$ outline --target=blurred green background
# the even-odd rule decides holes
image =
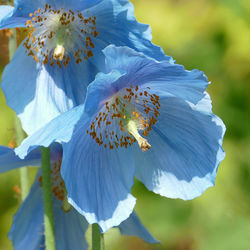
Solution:
[[[141,22],[150,24],[153,31],[153,41],[164,48],[165,52],[173,57],[177,63],[182,64],[188,69],[197,68],[205,72],[212,84],[208,90],[213,100],[213,111],[222,118],[227,127],[227,131],[224,142],[224,148],[226,152],[226,158],[220,166],[217,177],[215,187],[208,190],[200,197],[194,200],[186,202],[164,198],[147,191],[143,185],[137,181],[133,189],[133,193],[137,198],[136,210],[147,227],[162,244],[151,246],[134,237],[128,237],[120,236],[116,230],[109,231],[105,237],[107,250],[147,250],[151,249],[182,250],[191,250],[195,249],[208,250],[246,250],[250,248],[250,108],[250,0],[133,0],[137,19]],[[0,250],[12,249],[11,242],[6,238],[12,222],[12,218],[19,205],[19,198],[13,190],[14,185],[19,185],[19,171],[13,171],[9,173],[0,175]],[[7,145],[14,137],[14,113],[7,107],[2,93],[0,93],[0,144]],[[0,45],[1,53],[0,58],[1,72],[7,61],[7,39],[0,33]]]

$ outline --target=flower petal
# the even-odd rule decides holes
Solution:
[[[80,10],[89,8],[97,4],[102,1],[104,0],[63,0],[59,2],[61,3],[60,4],[66,8],[67,8],[80,11]]]
[[[86,133],[86,129],[90,126],[90,122],[80,122],[76,128],[73,134],[71,141],[63,145],[63,158],[61,172],[68,192],[69,202],[76,208],[78,212],[85,216],[85,217],[90,224],[94,223],[98,223],[103,231],[105,231],[112,227],[120,224],[123,220],[127,219],[133,210],[135,203],[135,199],[130,193],[133,184],[134,168],[132,154],[130,149],[120,149],[106,150],[101,147]]]
[[[33,10],[34,11],[38,9],[39,8],[44,8],[46,4],[48,4],[52,6],[52,8],[62,8],[74,10],[78,10],[79,11],[83,9],[88,8],[98,3],[103,0],[73,0],[75,1],[69,0],[40,0],[36,1],[30,0],[16,0],[15,3],[20,12],[25,13],[30,13],[29,11]]]
[[[31,134],[61,113],[66,111],[75,106],[83,103],[85,99],[86,91],[88,85],[99,71],[106,72],[102,49],[111,44],[126,45],[143,52],[148,56],[156,58],[159,60],[171,60],[166,57],[161,49],[150,42],[151,36],[147,25],[139,24],[135,19],[132,5],[126,0],[118,0],[96,1],[92,2],[88,1],[76,1],[73,5],[70,0],[61,2],[51,0],[47,3],[57,8],[61,7],[70,3],[76,8],[79,5],[89,7],[94,3],[94,6],[83,11],[84,17],[96,15],[97,19],[96,24],[99,35],[92,41],[95,46],[93,50],[93,56],[86,61],[77,64],[74,60],[70,60],[70,64],[64,69],[36,63],[33,58],[25,54],[25,49],[21,45],[10,64],[5,69],[2,79],[2,87],[6,97],[8,105],[17,113],[27,134]],[[13,18],[26,18],[32,9],[36,9],[45,3],[45,1],[36,2],[28,0],[17,2]]]
[[[148,141],[152,145],[151,149],[147,152],[142,153],[137,147],[134,151],[136,162],[136,177],[144,183],[148,189],[167,197],[174,198],[180,198],[185,200],[192,199],[200,195],[209,187],[213,186],[219,164],[224,159],[224,152],[222,148],[222,141],[225,131],[225,127],[222,121],[211,113],[205,112],[203,104],[200,111],[199,105],[194,106],[176,98],[168,98],[160,100],[161,106],[159,120],[149,133]]]
[[[147,57],[143,54],[131,49],[127,47],[116,47],[111,45],[104,49],[104,53],[106,57],[106,67],[109,72],[108,74],[99,73],[93,82],[92,81],[88,87],[87,96],[85,103],[86,110],[90,110],[94,111],[103,100],[118,92],[120,90],[127,87],[143,85],[143,88],[149,87],[153,88],[153,92],[161,97],[171,96],[175,96],[196,104],[206,95],[205,91],[208,84],[207,79],[203,72],[197,70],[189,71],[185,70],[182,65],[172,64],[166,61],[159,62]]]
[[[14,248],[18,250],[28,249],[29,250],[44,249],[44,218],[42,189],[38,181],[38,177],[42,175],[40,170],[28,196],[21,206],[14,218],[14,221],[9,236],[13,243]],[[73,250],[87,250],[88,246],[85,238],[85,234],[88,227],[87,221],[73,208],[68,212],[64,212],[62,208],[62,202],[53,197],[53,204],[55,224],[55,236],[57,249],[64,250],[72,249]]]
[[[27,166],[39,166],[41,162],[41,156],[40,149],[37,149],[33,151],[23,160],[21,159],[15,154],[14,149],[2,146],[0,146],[0,173],[1,173],[15,169],[20,167]]]
[[[134,7],[129,1],[125,0],[108,0],[104,1],[101,1],[100,4],[94,6],[88,10],[91,14],[97,17],[96,21],[96,25],[99,35],[93,41],[96,46],[96,49],[99,50],[105,48],[108,44],[113,44],[117,46],[123,46],[125,45],[143,53],[148,56],[154,58],[158,60],[168,60],[173,62],[172,58],[165,55],[161,48],[151,43],[152,36],[151,35],[151,28],[147,25],[138,23],[135,18],[134,13]],[[82,12],[86,16],[88,13]]]
[[[72,249],[73,250],[88,250],[88,245],[86,241],[85,234],[88,228],[88,224],[84,217],[81,215],[73,208],[68,212],[64,212],[62,208],[62,202],[54,198],[53,203],[54,210],[55,226],[55,231],[56,245],[57,249],[64,250]]]
[[[154,238],[150,233],[143,225],[137,216],[135,212],[133,212],[128,219],[122,222],[118,227],[122,235],[123,234],[129,236],[135,236],[139,237],[146,242],[153,244],[159,243],[159,241]]]
[[[14,149],[2,146],[0,146],[0,173],[1,173],[15,169],[20,167],[29,166],[40,166],[41,162],[41,153],[40,148],[38,148],[29,153],[24,159],[19,158],[15,153]],[[51,162],[55,162],[59,160],[58,159],[62,157],[62,148],[61,144],[57,143],[53,143],[50,148],[50,156]]]
[[[51,143],[57,140],[63,142],[67,142],[70,140],[75,126],[81,117],[84,108],[83,104],[75,108],[68,111],[57,117],[50,122],[35,133],[25,139],[19,147],[15,149],[15,153],[22,159],[30,152],[37,147],[40,146],[48,147]]]
[[[92,78],[90,69],[86,71],[90,73],[82,74],[84,71],[83,65],[78,67],[74,65],[70,65],[63,71],[57,67],[45,66],[35,63],[34,59],[26,54],[23,46],[21,45],[18,49],[12,61],[5,69],[2,78],[2,88],[6,97],[8,105],[13,109],[14,109],[20,118],[24,129],[29,135],[57,116],[62,112],[65,112],[77,104],[83,103],[85,96],[87,86],[83,85],[86,81],[88,82],[90,76]]]
[[[41,249],[41,245],[44,241],[44,230],[43,209],[42,190],[38,181],[37,178],[34,183],[28,196],[22,204],[18,211],[14,217],[13,224],[9,234],[9,237],[12,241],[15,250],[21,250],[25,249],[30,250],[37,250]]]
[[[117,47],[110,45],[103,50],[106,58],[106,67],[110,70],[116,70],[127,73],[119,83],[120,88],[124,87],[122,83],[134,86],[143,84],[153,88],[155,93],[159,95],[164,95],[163,91],[171,95],[178,97],[191,102],[195,104],[204,97],[204,92],[209,84],[206,77],[203,72],[196,70],[189,71],[184,69],[183,65],[174,64],[164,61],[160,62],[146,57],[143,53],[139,53],[127,47]]]
[[[25,24],[27,20],[27,18],[22,17],[14,15],[15,11],[14,7],[6,5],[1,5],[0,8],[0,29],[10,28],[21,27],[25,27]]]

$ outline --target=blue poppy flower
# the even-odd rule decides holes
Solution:
[[[135,199],[130,193],[135,175],[149,190],[166,197],[188,200],[197,197],[214,184],[218,166],[224,157],[222,143],[225,127],[221,119],[213,114],[210,97],[205,91],[208,84],[207,79],[203,72],[197,70],[187,71],[180,65],[157,61],[126,47],[109,46],[105,49],[107,74],[99,73],[96,78],[89,86],[85,103],[59,116],[34,134],[26,139],[16,151],[19,156],[23,157],[38,145],[49,146],[55,139],[63,142],[64,153],[61,172],[67,188],[70,202],[91,223],[97,222],[104,231],[126,219],[133,210],[135,203]]]
[[[72,250],[88,249],[88,246],[84,236],[88,226],[88,224],[84,217],[68,204],[66,200],[66,193],[63,181],[60,175],[60,169],[62,153],[62,149],[60,145],[56,143],[51,146],[52,183],[53,194],[53,202],[55,225],[55,236],[57,249],[63,250],[74,249]],[[21,250],[25,249],[30,250],[41,249],[45,249],[44,236],[43,207],[42,184],[41,169],[39,169],[34,183],[28,196],[22,204],[14,218],[14,222],[10,231],[9,236],[12,241],[15,250]],[[10,170],[29,165],[40,165],[41,159],[40,149],[38,148],[32,152],[23,160],[22,160],[16,156],[13,149],[6,147],[0,146],[0,173]],[[142,224],[135,213],[133,212],[127,220],[120,224],[118,228],[122,234],[130,236],[131,235],[137,236],[150,244],[158,243]]]
[[[123,45],[128,46],[158,60],[171,60],[170,57],[165,56],[161,48],[151,43],[151,31],[149,26],[138,23],[135,18],[132,4],[126,0],[49,0],[15,0],[15,7],[5,6],[0,6],[0,28],[26,27],[28,31],[27,38],[22,42],[10,64],[6,67],[2,77],[2,88],[5,94],[8,104],[18,115],[26,132],[30,134],[59,114],[66,111],[75,106],[83,103],[85,98],[87,85],[93,80],[97,72],[104,71],[104,56],[102,51],[108,44]]]

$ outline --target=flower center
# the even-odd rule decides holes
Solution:
[[[60,159],[56,162],[55,162],[51,168],[51,176],[52,192],[55,197],[60,201],[62,202],[62,208],[64,212],[68,212],[71,210],[71,206],[68,202],[67,197],[67,193],[64,182],[61,176],[60,172],[61,168],[61,164],[62,160]],[[42,186],[42,176],[40,176],[38,180],[40,184],[41,188]]]
[[[114,96],[109,99],[102,108],[91,124],[90,129],[86,131],[96,142],[96,143],[105,148],[114,149],[114,147],[127,147],[137,141],[139,146],[144,152],[150,149],[151,146],[146,138],[153,125],[157,122],[157,118],[160,114],[159,111],[160,105],[159,100],[159,96],[149,93],[150,89],[149,87],[139,90],[138,85],[134,88],[132,87],[121,90]],[[139,131],[142,131],[143,138],[140,134]]]
[[[77,64],[93,56],[92,50],[95,46],[93,42],[94,37],[98,36],[98,32],[96,30],[96,17],[84,17],[78,10],[76,13],[71,10],[64,10],[63,8],[56,10],[52,9],[47,3],[44,9],[39,9],[33,13],[30,14],[31,19],[26,22],[26,25],[29,30],[28,36],[24,43],[28,55],[33,57],[36,62],[41,62],[44,64],[57,65],[61,68],[63,64],[66,67],[71,59],[73,58]]]

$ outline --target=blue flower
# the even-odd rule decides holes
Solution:
[[[55,233],[57,249],[63,250],[73,249],[71,250],[88,249],[87,243],[84,236],[88,226],[88,224],[84,217],[80,214],[66,202],[66,193],[64,185],[60,175],[60,168],[62,153],[62,147],[58,144],[53,144],[51,148],[52,179],[53,193],[53,203],[55,222]],[[14,218],[14,221],[9,236],[12,241],[15,250],[21,250],[25,249],[30,250],[41,249],[45,249],[44,236],[43,207],[41,168],[39,169],[34,183],[28,196],[21,206]],[[6,147],[0,146],[0,173],[27,165],[40,165],[41,159],[40,149],[38,148],[31,153],[23,160],[22,160],[15,155],[14,150]],[[125,235],[134,235],[140,237],[145,241],[153,244],[158,243],[141,223],[135,213],[132,213],[131,216],[118,227],[121,233]]]
[[[134,16],[132,4],[125,0],[49,0],[45,1],[39,0],[15,0],[15,7],[5,6],[0,6],[0,28],[26,27],[29,32],[27,37],[18,49],[13,59],[4,71],[2,78],[2,88],[5,94],[8,104],[18,115],[22,122],[23,128],[29,135],[62,112],[66,111],[75,106],[83,103],[85,98],[87,85],[93,80],[97,72],[104,70],[104,56],[102,51],[108,44],[125,45],[158,60],[171,60],[171,58],[164,55],[163,50],[151,43],[151,31],[149,26],[138,23]]]
[[[210,97],[206,92],[208,82],[204,73],[197,70],[187,71],[180,65],[157,61],[126,47],[109,46],[105,49],[107,74],[99,73],[96,78],[89,86],[85,103],[59,116],[32,136],[28,137],[16,151],[19,156],[23,157],[38,145],[49,146],[55,139],[63,142],[64,153],[61,172],[67,188],[70,202],[90,223],[97,222],[104,231],[126,219],[133,210],[135,203],[135,198],[130,194],[135,175],[149,190],[166,197],[188,200],[199,196],[208,188],[214,185],[217,169],[224,156],[222,145],[225,127],[221,119],[213,114]]]

